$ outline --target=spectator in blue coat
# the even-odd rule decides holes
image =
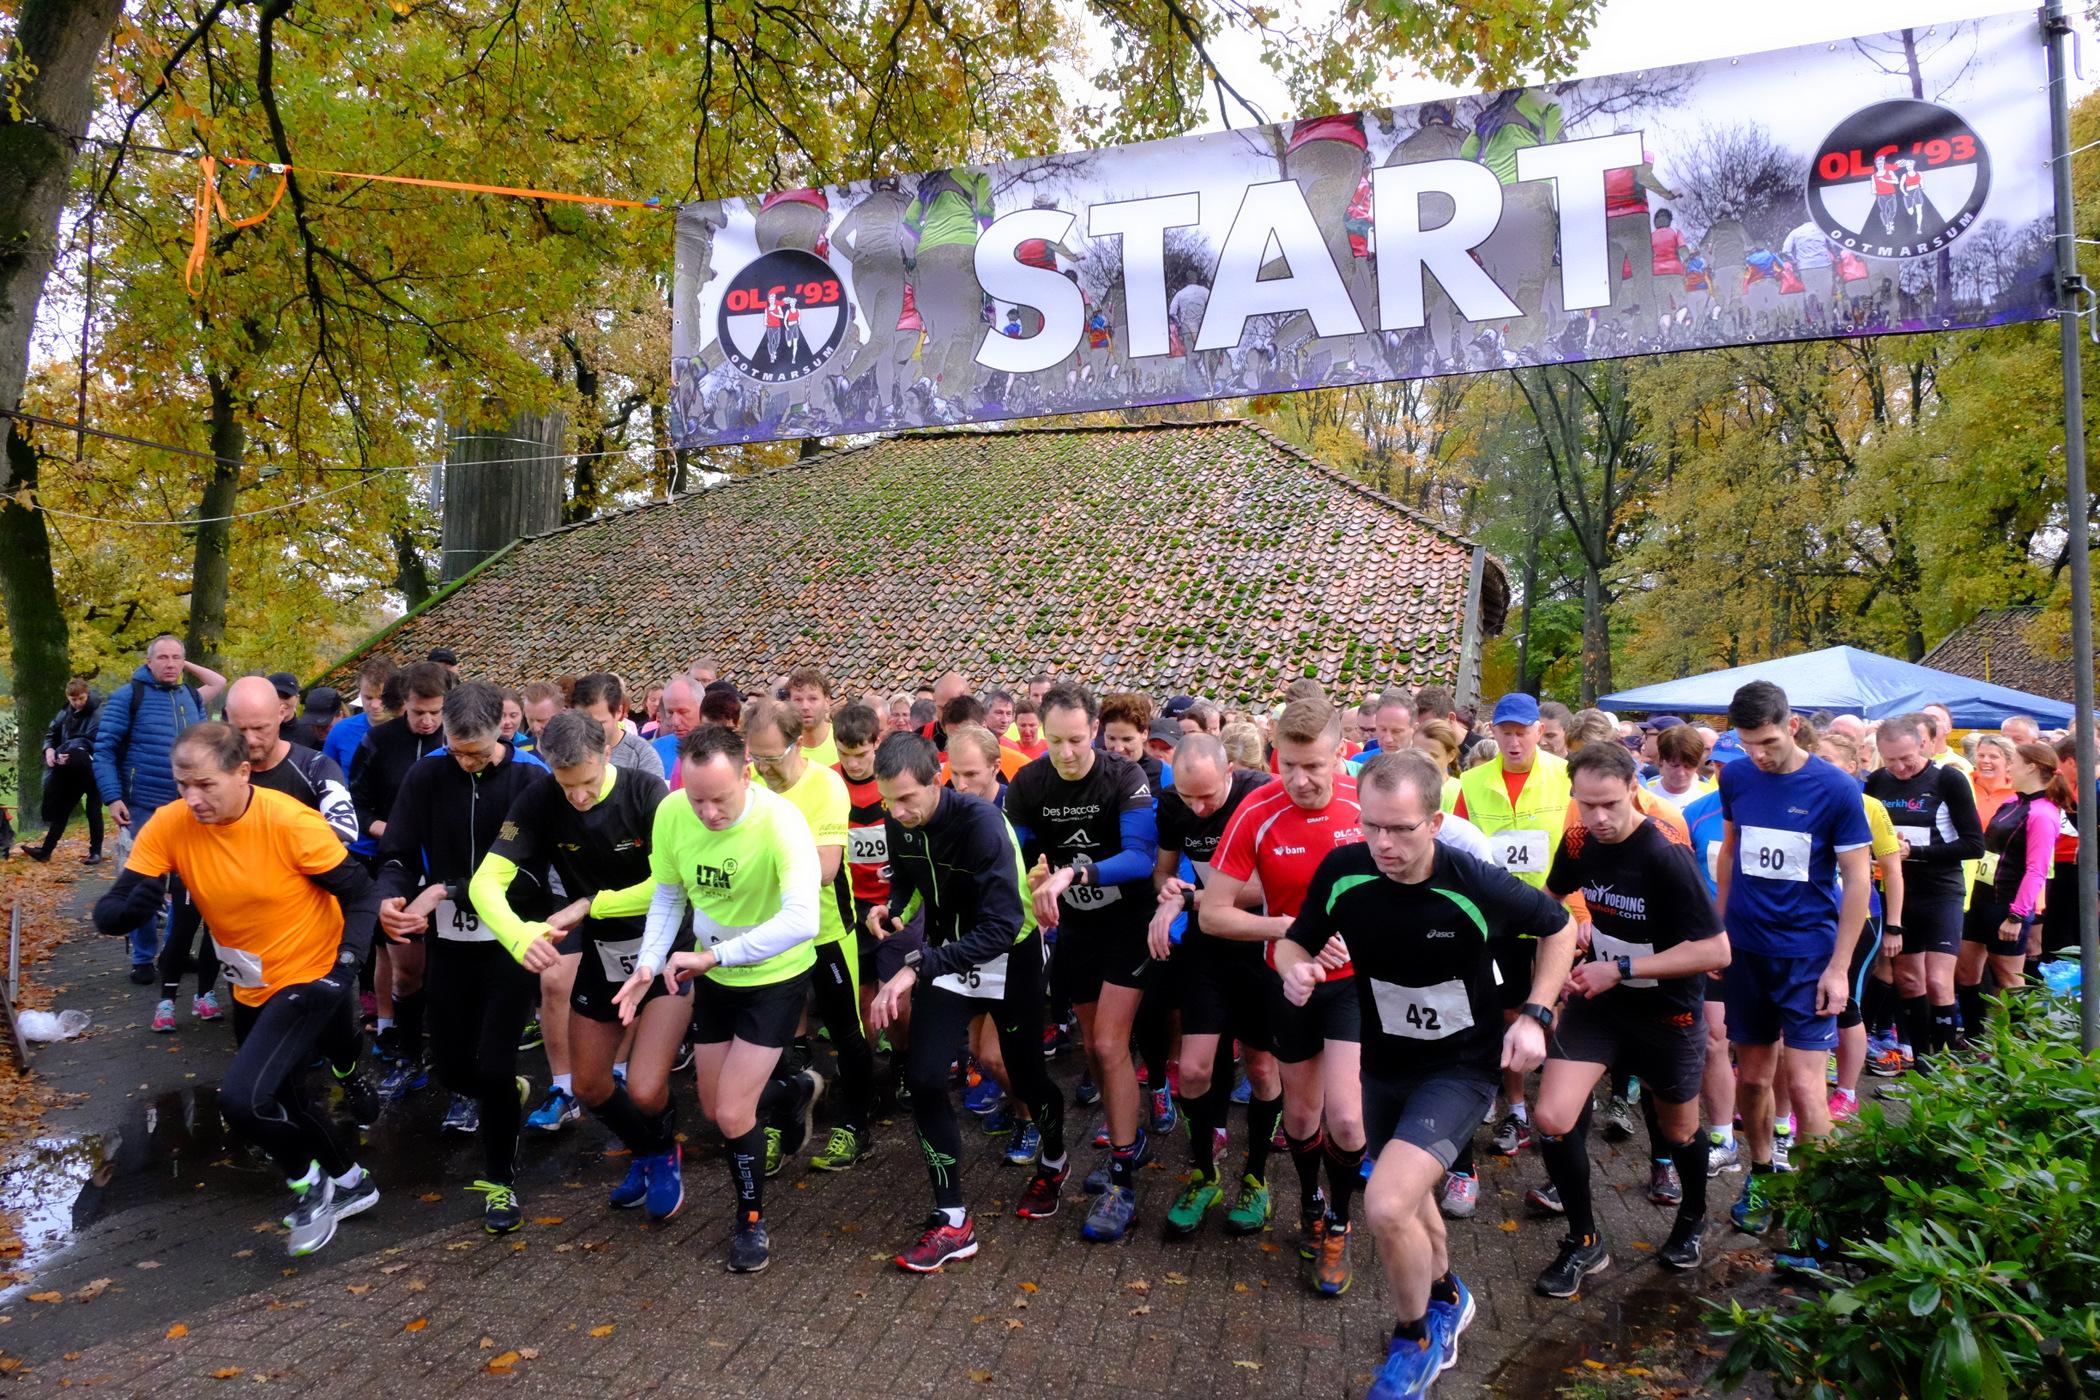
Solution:
[[[178,800],[170,757],[176,738],[191,725],[205,720],[208,708],[228,684],[224,675],[186,659],[182,641],[166,632],[148,642],[145,663],[137,668],[131,679],[116,688],[102,706],[93,753],[94,782],[113,822],[135,835],[158,808]],[[158,915],[128,934],[132,982],[142,985],[153,983],[162,921]]]

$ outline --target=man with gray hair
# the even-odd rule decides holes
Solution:
[[[2039,726],[2033,718],[2025,715],[2013,715],[2004,719],[1999,726],[2001,733],[2016,745],[2037,742],[2040,736]]]
[[[664,683],[659,699],[660,731],[652,744],[665,779],[674,785],[678,779],[678,750],[680,741],[700,724],[701,687],[684,676],[674,676]]]

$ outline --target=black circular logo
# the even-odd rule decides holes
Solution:
[[[1964,118],[1946,106],[1904,98],[1872,104],[1842,120],[1822,142],[1810,173],[1806,193],[1811,217],[1828,238],[1842,248],[1871,257],[1897,259],[1922,257],[1944,248],[1977,222],[1990,188],[1990,159],[1984,144]]]
[[[752,261],[734,275],[722,296],[717,323],[718,342],[729,362],[749,378],[766,383],[787,383],[807,378],[830,360],[842,344],[850,316],[841,282],[829,264],[809,251],[782,248]]]

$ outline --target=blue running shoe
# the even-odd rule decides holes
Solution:
[[[1097,1197],[1083,1225],[1082,1236],[1091,1242],[1114,1242],[1123,1238],[1134,1227],[1137,1215],[1134,1190],[1111,1185]]]
[[[1431,1312],[1445,1311],[1449,1323],[1446,1368],[1456,1363],[1457,1355],[1457,1339],[1476,1317],[1477,1307],[1473,1294],[1460,1277],[1453,1272],[1451,1276],[1458,1296],[1455,1304],[1438,1301],[1433,1296],[1429,1305]]]
[[[1092,1107],[1102,1102],[1099,1088],[1091,1079],[1090,1074],[1083,1073],[1075,1088],[1074,1101],[1079,1107]]]
[[[668,1152],[648,1159],[645,1165],[647,1214],[650,1220],[658,1222],[666,1221],[676,1216],[681,1208],[684,1196],[682,1181],[682,1148],[675,1143]]]
[[[1002,1104],[981,1119],[983,1132],[989,1136],[1000,1136],[1013,1132],[1017,1121],[1013,1116]]]
[[[1238,1078],[1230,1096],[1231,1103],[1238,1105],[1245,1105],[1250,1103],[1252,1093],[1251,1084],[1243,1073]]]
[[[996,1081],[988,1076],[966,1092],[963,1098],[963,1106],[966,1111],[981,1116],[989,1115],[998,1109],[1003,1099],[1003,1093]]]
[[[557,1086],[551,1089],[546,1098],[526,1117],[526,1127],[547,1132],[557,1131],[567,1124],[581,1119],[583,1112],[581,1104],[570,1091]]]
[[[398,1102],[410,1093],[426,1087],[428,1083],[428,1070],[420,1063],[399,1063],[382,1078],[379,1088],[381,1098],[390,1102]]]
[[[632,1157],[626,1177],[612,1189],[609,1195],[609,1203],[613,1208],[624,1209],[640,1206],[647,1197],[649,1186],[649,1164],[658,1159],[637,1156]]]
[[[1761,1234],[1770,1228],[1774,1214],[1764,1178],[1769,1174],[1753,1170],[1746,1178],[1743,1190],[1738,1200],[1731,1208],[1730,1215],[1735,1228],[1746,1233]]]
[[[1153,1133],[1164,1134],[1173,1131],[1179,1123],[1179,1113],[1170,1093],[1164,1086],[1150,1092],[1152,1127]]]
[[[1387,1358],[1374,1376],[1366,1400],[1416,1400],[1427,1395],[1431,1385],[1444,1368],[1445,1335],[1448,1325],[1433,1306],[1425,1322],[1425,1337],[1419,1341],[1396,1337],[1391,1340]]]
[[[1041,1134],[1036,1124],[1031,1121],[1020,1124],[1020,1128],[1004,1154],[1006,1162],[1017,1165],[1032,1165],[1038,1161],[1041,1148]]]

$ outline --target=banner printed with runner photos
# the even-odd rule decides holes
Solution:
[[[673,346],[673,439],[678,447],[991,421],[1725,345],[1978,327],[2051,315],[2052,228],[2043,42],[2033,12],[1373,112],[683,206],[678,217]]]

